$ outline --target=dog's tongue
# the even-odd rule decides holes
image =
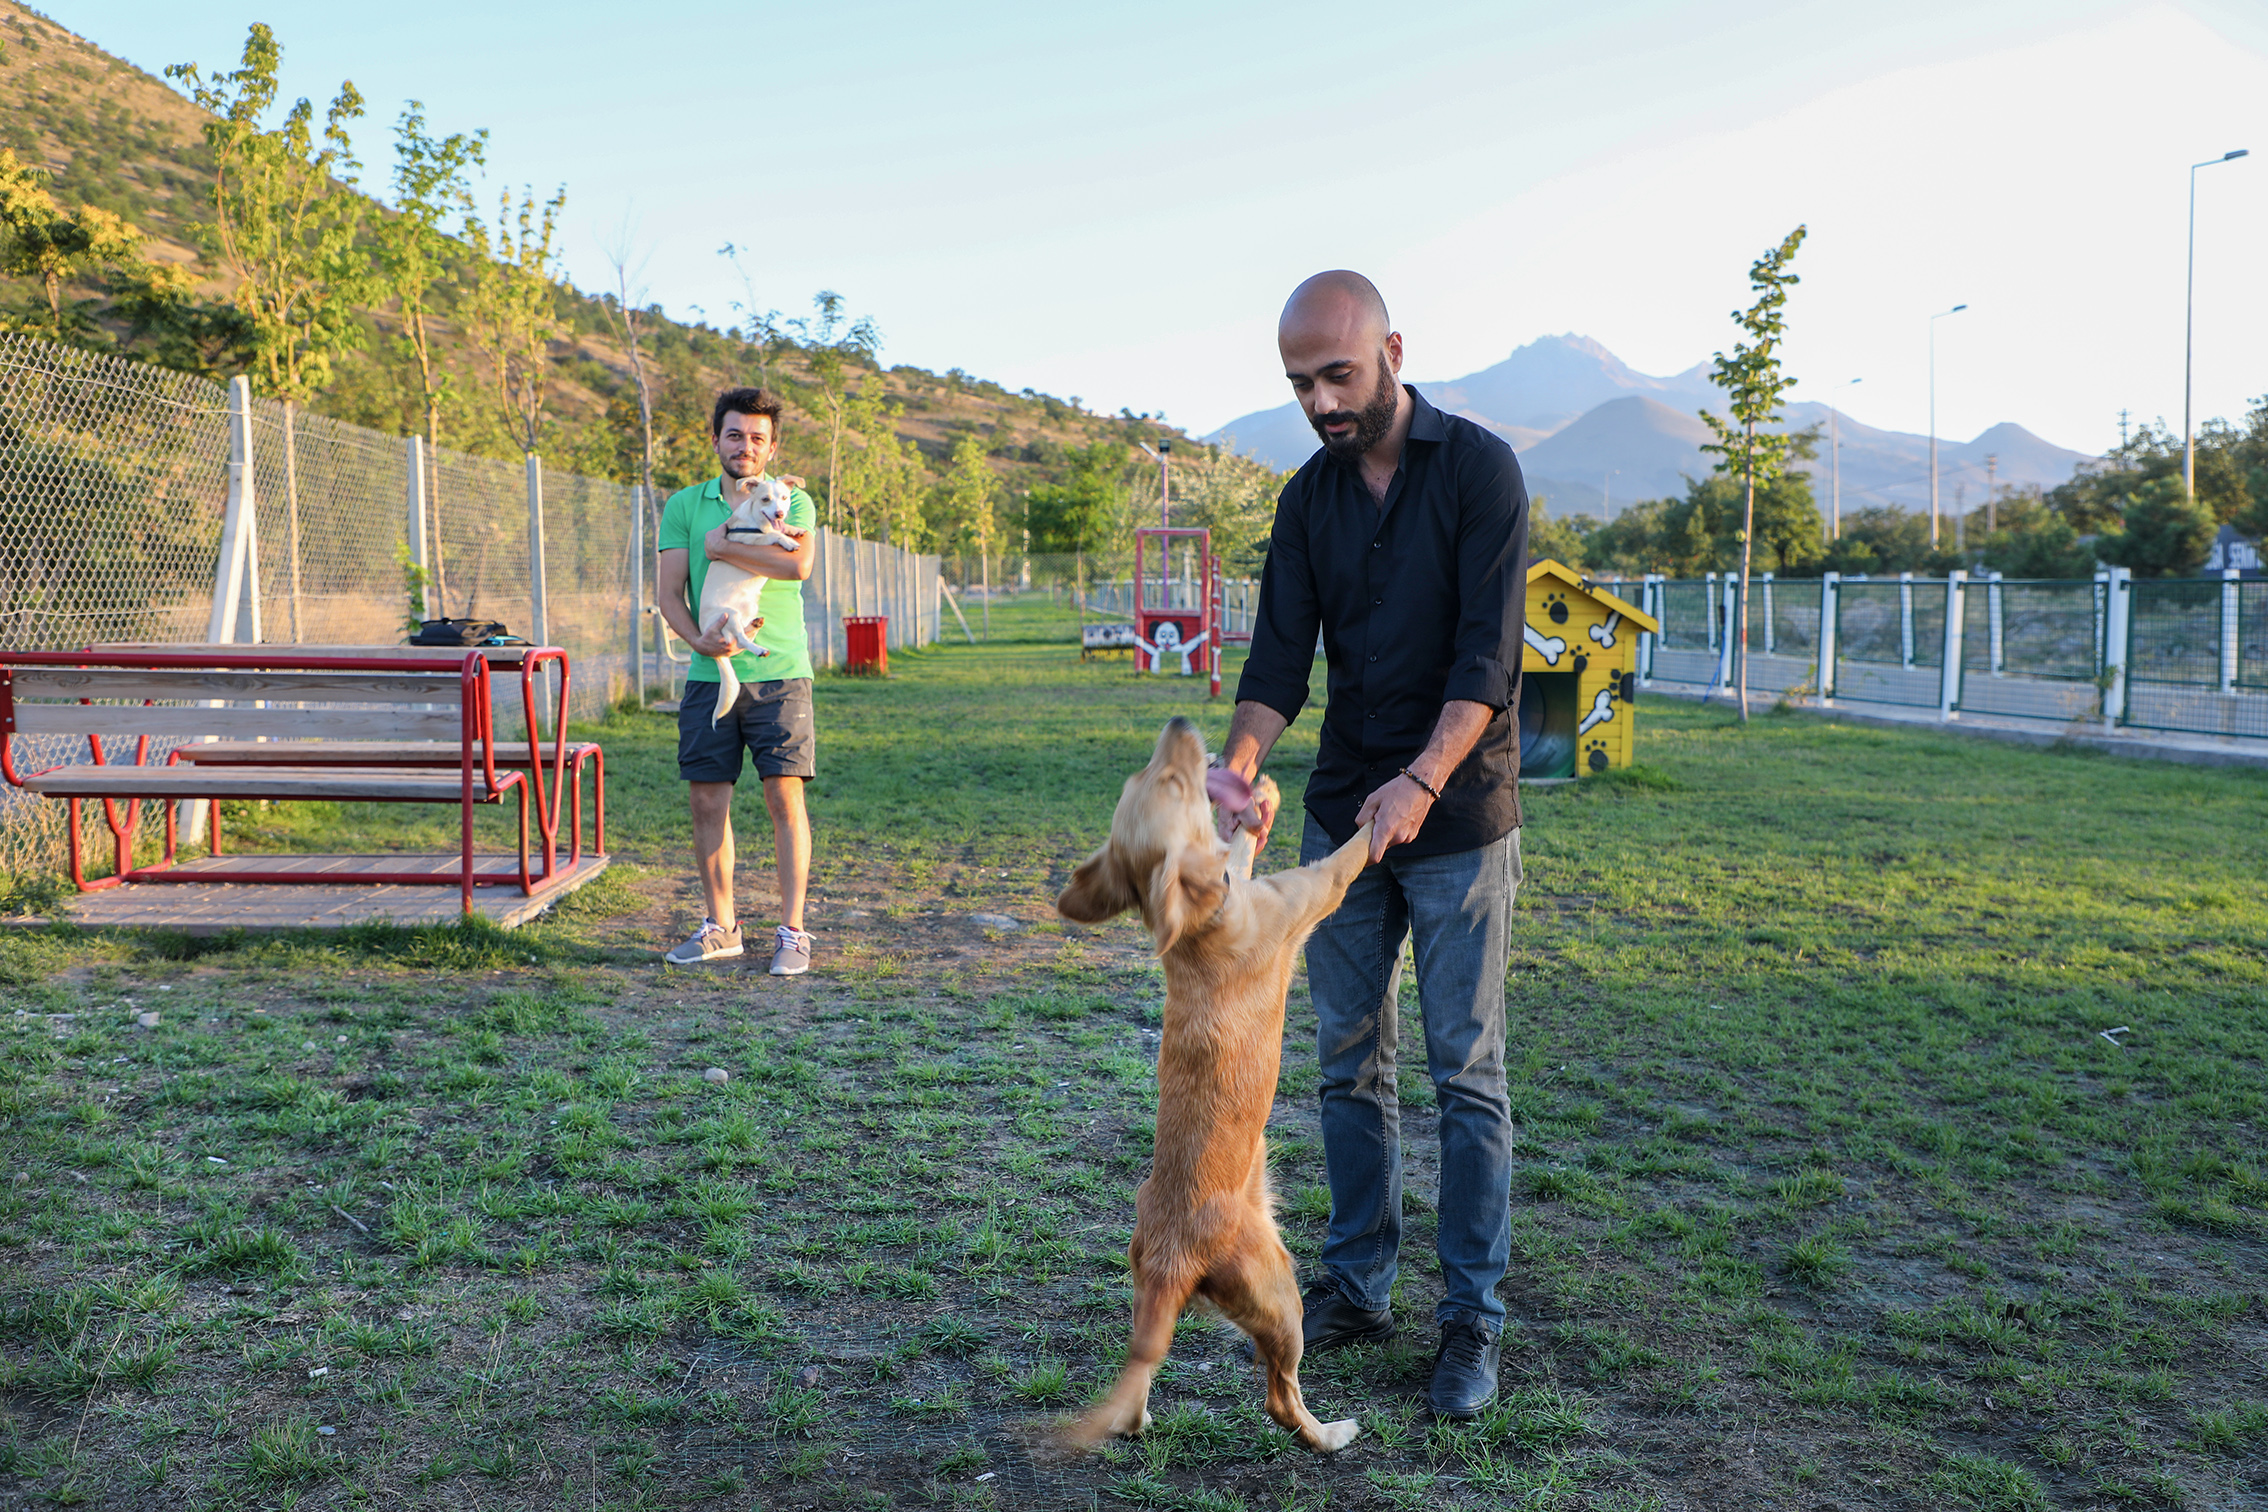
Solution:
[[[1251,801],[1251,786],[1242,776],[1226,768],[1214,767],[1206,772],[1206,791],[1210,800],[1231,811],[1240,811],[1248,807]]]

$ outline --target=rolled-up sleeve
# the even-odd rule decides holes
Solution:
[[[1320,620],[1319,600],[1308,550],[1306,497],[1296,476],[1280,497],[1261,580],[1251,647],[1237,687],[1237,700],[1262,703],[1278,712],[1287,722],[1294,720],[1307,702]]]
[[[1461,609],[1454,635],[1454,655],[1443,691],[1443,701],[1464,700],[1503,710],[1514,705],[1518,696],[1526,586],[1528,502],[1520,466],[1509,448],[1493,447],[1468,455],[1466,476],[1458,480],[1459,515],[1457,554]]]

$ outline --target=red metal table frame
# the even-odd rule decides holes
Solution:
[[[554,736],[548,774],[538,725],[535,679],[538,668],[556,662],[560,679],[556,714],[566,709],[571,671],[565,651],[554,647],[514,648],[529,742],[525,771],[511,758],[498,768],[488,659],[479,648],[468,649],[457,668],[460,677],[459,744],[461,847],[457,877],[465,912],[471,913],[474,887],[511,880],[511,873],[479,874],[473,847],[474,805],[501,802],[506,791],[518,793],[518,883],[524,896],[534,896],[560,884],[581,860],[581,773],[587,757],[594,774],[594,852],[605,854],[603,754],[595,745],[576,749],[564,817],[560,789],[569,779],[569,747],[563,736]],[[18,774],[12,748],[17,729],[13,669],[31,667],[91,670],[433,672],[449,666],[444,658],[411,655],[310,655],[286,650],[207,652],[88,649],[69,652],[0,652],[0,776],[19,788],[41,773]],[[136,869],[131,863],[141,800],[183,797],[177,785],[154,779],[150,791],[101,798],[114,843],[115,869],[110,877],[89,878],[83,874],[81,796],[68,795],[71,879],[81,892],[94,892],[132,882],[213,882],[214,873],[178,869],[178,820],[170,805],[166,811],[164,856],[157,864]],[[437,877],[431,872],[357,872],[356,884],[432,885]],[[230,883],[304,883],[304,873],[232,869],[224,877]],[[543,849],[540,869],[531,857],[528,806],[532,791]],[[557,863],[560,818],[569,817],[571,854],[566,870]],[[220,797],[211,797],[211,851],[221,854]],[[86,735],[93,765],[109,765],[100,734]],[[146,766],[151,736],[138,736],[134,766]],[[189,769],[175,751],[152,775]],[[368,767],[432,766],[423,760],[367,763]],[[247,776],[245,797],[259,797],[257,776]],[[368,801],[431,802],[424,798],[377,799]],[[475,797],[476,776],[487,796]]]

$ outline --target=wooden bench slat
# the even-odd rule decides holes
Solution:
[[[179,760],[207,764],[298,765],[456,766],[462,757],[459,742],[289,740],[270,742],[223,740],[181,747]],[[495,754],[498,765],[526,766],[530,756],[527,742],[500,741]],[[569,741],[566,750],[570,761],[579,750],[597,750],[596,743]],[[554,746],[544,744],[541,758],[547,763],[554,759]],[[481,744],[475,741],[472,754],[476,763],[482,762]]]
[[[49,698],[135,700],[309,701],[378,704],[460,703],[462,682],[460,674],[309,672],[227,669],[204,671],[158,669],[32,667],[13,670],[12,682],[16,699]]]
[[[317,736],[347,740],[380,740],[395,736],[407,740],[449,740],[452,744],[461,737],[460,710],[453,700],[447,709],[263,709],[234,707],[43,704],[15,704],[15,730],[21,734],[101,735],[124,740],[146,733],[155,736]]]
[[[438,771],[312,768],[75,765],[24,778],[25,790],[55,797],[230,798],[321,799],[325,800],[400,799],[448,802],[463,791],[458,774]],[[475,801],[491,796],[477,773],[473,783]]]

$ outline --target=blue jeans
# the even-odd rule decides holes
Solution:
[[[1437,1317],[1472,1311],[1495,1329],[1506,1311],[1495,1290],[1508,1265],[1512,1134],[1505,1080],[1507,933],[1522,868],[1517,828],[1498,841],[1468,852],[1399,861],[1392,852],[1365,871],[1311,938],[1306,952],[1321,1074],[1321,1124],[1332,1206],[1322,1262],[1350,1300],[1369,1311],[1388,1308],[1402,1232],[1397,1003],[1402,942],[1412,938],[1428,1063],[1439,1103],[1440,1173],[1437,1249],[1445,1292]],[[1336,849],[1311,815],[1302,838],[1302,864]]]

